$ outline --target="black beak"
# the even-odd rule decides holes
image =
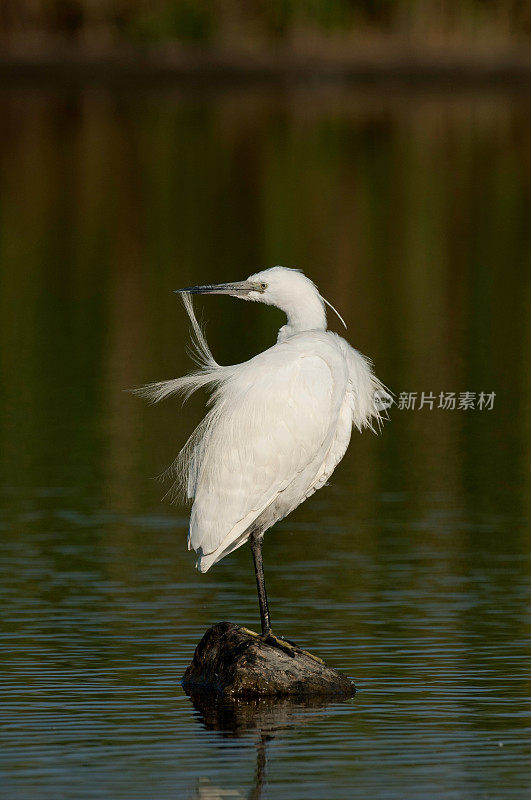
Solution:
[[[244,297],[252,291],[261,292],[263,291],[260,285],[249,281],[236,282],[188,287],[175,290],[178,293],[203,294],[226,294],[236,296]]]

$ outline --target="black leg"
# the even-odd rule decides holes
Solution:
[[[263,536],[257,532],[253,532],[250,536],[250,544],[252,552],[254,564],[257,585],[262,631],[262,636],[267,637],[271,632],[271,626],[268,605],[264,576],[262,556],[262,550]]]

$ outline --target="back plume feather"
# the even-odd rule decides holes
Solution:
[[[203,332],[196,318],[190,294],[183,292],[182,297],[184,305],[190,319],[192,340],[189,350],[190,355],[197,365],[198,369],[182,377],[168,380],[150,383],[132,390],[133,394],[145,398],[151,403],[157,403],[169,396],[175,394],[182,394],[185,400],[198,389],[211,383],[215,383],[221,379],[226,369],[216,362],[211,352]]]
[[[197,365],[198,369],[182,377],[165,381],[151,383],[132,390],[135,395],[145,398],[152,403],[156,403],[173,394],[182,394],[185,401],[199,388],[210,385],[213,390],[234,373],[236,367],[219,365],[214,359],[202,330],[196,318],[190,294],[182,293],[182,299],[191,322],[192,341],[189,350],[191,356]],[[173,503],[180,498],[192,499],[195,493],[199,472],[209,437],[215,424],[218,408],[214,405],[189,438],[173,463],[160,477],[175,480],[168,493]],[[216,399],[215,391],[210,403]]]

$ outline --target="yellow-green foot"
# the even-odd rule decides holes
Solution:
[[[267,644],[281,650],[290,656],[295,657],[296,653],[301,653],[302,651],[299,647],[292,642],[281,637],[277,637],[271,632],[260,637],[260,638]]]

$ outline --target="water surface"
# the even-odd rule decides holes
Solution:
[[[530,789],[530,477],[529,107],[522,98],[500,95],[368,95],[337,88],[207,92],[197,87],[164,92],[4,89],[0,97],[0,413],[0,598],[2,630],[0,796],[11,798],[323,798],[523,798]],[[123,389],[185,372],[188,325],[172,289],[192,283],[236,279],[275,263],[303,267],[347,319],[349,341],[374,359],[378,374],[395,392],[496,392],[493,410],[394,410],[381,436],[357,435],[331,483],[266,535],[264,554],[274,628],[353,676],[359,689],[354,701],[316,706],[259,703],[234,707],[194,706],[179,687],[180,678],[204,629],[223,618],[257,627],[258,613],[250,553],[243,547],[205,575],[199,575],[185,546],[187,509],[169,505],[155,476],[170,462],[203,413],[204,397],[149,408]],[[273,342],[283,317],[276,311],[225,298],[204,298],[197,304],[215,354],[222,364],[245,358]]]

